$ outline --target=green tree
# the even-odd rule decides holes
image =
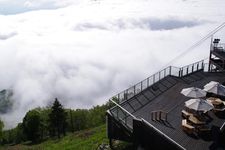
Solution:
[[[76,131],[78,130],[82,130],[86,128],[87,128],[88,124],[87,116],[88,114],[88,110],[82,109],[76,109],[78,110],[74,111],[73,115],[74,119],[73,118],[74,123],[74,127]]]
[[[100,125],[104,123],[105,123],[105,117],[106,119],[105,114],[107,106],[106,105],[98,106],[98,105],[94,107],[90,109],[89,108],[89,113],[88,117],[89,123],[88,121],[89,127],[95,127]]]
[[[15,131],[15,136],[14,143],[18,144],[19,143],[20,143],[25,140],[25,137],[23,131],[23,124],[22,123],[18,123],[17,127],[13,130],[15,130],[14,133]]]
[[[11,129],[3,131],[3,137],[2,144],[9,144],[14,143],[14,134],[13,129]]]
[[[50,133],[51,136],[55,136],[56,133],[57,135],[57,136],[59,139],[61,134],[63,134],[65,137],[66,132],[66,128],[67,122],[66,124],[67,114],[63,107],[60,103],[57,98],[56,98],[54,102],[52,107],[51,108],[51,112],[49,114],[49,125],[51,130]]]
[[[41,121],[40,132],[41,130],[40,134],[41,132],[41,139],[45,139],[49,134],[49,127],[48,129],[49,123],[49,115],[51,111],[51,109],[47,107],[43,108],[40,107],[33,109],[37,111],[40,113]]]
[[[40,114],[39,112],[35,110],[32,110],[28,112],[27,113],[23,119],[22,128],[23,126],[23,133],[26,135],[27,139],[32,141],[33,142],[38,142],[36,141],[40,140],[41,134],[41,119]]]

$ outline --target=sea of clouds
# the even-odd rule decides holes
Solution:
[[[96,105],[105,103],[110,97],[130,86],[158,71],[168,65],[182,66],[208,57],[210,38],[200,46],[187,53],[186,55],[170,64],[168,62],[183,52],[189,47],[208,33],[225,21],[225,4],[223,0],[217,0],[213,1],[209,0],[204,1],[198,0],[103,0],[17,0],[16,2],[12,0],[0,0],[0,89],[11,89],[14,91],[13,102],[13,110],[6,114],[1,114],[1,119],[3,119],[7,128],[14,127],[16,123],[20,122],[28,110],[37,107],[50,105],[56,96],[63,104],[66,108],[89,108]],[[225,37],[224,29],[216,35],[216,37]]]

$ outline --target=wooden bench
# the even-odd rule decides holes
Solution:
[[[167,121],[167,115],[168,113],[164,111],[158,110],[160,111],[152,111],[151,114],[151,120],[154,121]]]
[[[193,114],[186,111],[187,110],[182,110],[182,117],[186,119],[190,117],[190,116]]]
[[[195,127],[189,124],[188,124],[186,119],[183,119],[182,122],[182,130],[188,133],[189,134],[193,134],[194,132]]]

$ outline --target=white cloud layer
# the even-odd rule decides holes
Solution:
[[[22,14],[6,15],[0,16],[0,29],[0,89],[13,89],[14,93],[14,102],[13,111],[7,114],[2,114],[1,117],[4,120],[7,127],[12,127],[21,120],[25,113],[30,109],[39,106],[46,106],[57,96],[66,107],[77,108],[90,108],[91,106],[104,103],[109,98],[118,92],[132,85],[157,71],[165,65],[173,58],[181,53],[195,42],[224,21],[225,15],[224,9],[225,7],[223,0],[207,1],[194,0],[190,1],[174,0],[123,0],[77,1],[67,0],[65,1],[53,0],[47,2],[43,0],[18,0],[18,9],[30,8],[24,11],[15,11],[10,13],[10,9],[14,7],[10,0],[0,0],[0,4],[4,4],[11,7],[4,11],[10,14],[17,12],[27,12]],[[180,60],[173,63],[179,66],[207,57],[209,53],[209,40],[202,45],[189,53]],[[224,37],[224,31],[216,35]],[[41,9],[51,8],[51,10],[43,10]]]

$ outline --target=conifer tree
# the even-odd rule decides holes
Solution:
[[[62,133],[65,137],[66,131],[66,122],[67,114],[64,109],[62,105],[60,103],[57,98],[56,98],[51,108],[51,111],[49,115],[50,135],[53,136],[57,135],[58,138],[60,138],[60,136]]]

